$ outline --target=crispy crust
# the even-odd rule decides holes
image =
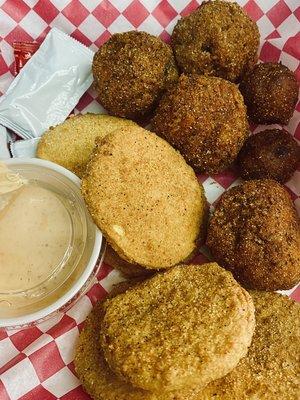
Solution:
[[[54,127],[50,127],[43,135],[40,140],[37,149],[37,157],[52,161],[68,169],[80,177],[84,174],[87,163],[94,147],[96,138],[98,137],[102,138],[109,133],[115,130],[130,126],[136,126],[135,122],[106,115],[88,113],[83,115],[77,115],[69,118],[62,123]]]
[[[100,338],[105,358],[112,370],[122,379],[137,387],[155,392],[179,390],[190,387],[201,388],[211,381],[225,375],[236,366],[240,359],[244,357],[251,342],[254,329],[254,308],[250,295],[236,283],[232,275],[214,263],[201,265],[177,266],[162,274],[158,274],[122,295],[106,302]]]
[[[99,301],[91,313],[86,320],[84,328],[81,333],[76,347],[75,360],[75,369],[82,384],[87,393],[95,400],[194,400],[196,394],[195,390],[180,391],[180,393],[163,392],[159,394],[156,394],[136,388],[131,385],[124,382],[117,377],[109,368],[104,358],[103,353],[100,347],[100,338],[99,338],[103,315],[103,302]],[[122,286],[118,285],[115,294],[119,294],[131,287],[123,283]]]
[[[207,2],[203,2],[199,8],[189,15],[180,19],[177,23],[172,34],[171,42],[179,68],[185,73],[189,74],[193,73],[219,76],[234,82],[239,80],[257,62],[257,52],[259,44],[259,31],[255,22],[251,20],[237,3],[230,3],[223,1],[211,1]]]
[[[210,221],[208,229],[207,244],[216,260],[232,272],[236,279],[248,288],[264,290],[278,290],[291,288],[300,281],[300,225],[299,218],[289,195],[283,186],[273,180],[253,180],[241,184],[227,191],[221,198]]]
[[[153,131],[165,139],[173,146],[179,150],[189,164],[196,170],[200,172],[215,173],[222,171],[232,163],[236,157],[248,135],[248,124],[246,110],[241,93],[235,85],[221,78],[192,75],[193,76],[181,76],[178,83],[163,96],[152,122]]]
[[[144,117],[152,111],[162,94],[172,83],[178,79],[178,75],[171,47],[165,43],[159,38],[145,32],[131,31],[129,32],[114,34],[97,52],[94,57],[92,68],[100,103],[113,115],[135,119],[139,119]]]
[[[187,166],[180,154],[173,149],[168,143],[152,133],[138,127],[113,133],[105,137],[95,149],[82,182],[82,192],[94,221],[105,235],[109,243],[122,259],[149,269],[160,269],[167,268],[184,260],[195,250],[207,209],[203,187],[198,181],[192,169]]]
[[[239,88],[244,97],[250,119],[255,123],[264,124],[277,124],[287,125],[293,114],[298,98],[299,87],[294,73],[285,66],[280,63],[262,63],[255,66],[251,73],[249,73],[241,83]]]
[[[210,384],[197,396],[197,400],[255,400],[259,399],[274,400],[296,400],[300,398],[300,306],[289,298],[275,293],[261,292],[251,292],[256,312],[256,326],[253,340],[247,355],[243,358],[235,369],[225,377]]]
[[[106,247],[104,262],[114,268],[120,271],[125,277],[130,279],[139,278],[145,278],[149,277],[153,275],[154,271],[145,268],[137,264],[133,264],[128,262],[120,257],[112,247],[108,244]],[[199,236],[197,242],[197,246],[193,252],[183,261],[188,263],[196,254],[199,250],[200,246],[204,243],[206,237],[208,220],[209,216],[209,207],[208,203],[204,197],[205,206],[204,213],[204,217],[200,229]]]
[[[272,129],[262,131],[248,138],[238,156],[237,160],[241,176],[246,180],[253,179],[273,179],[283,183],[289,180],[296,170],[300,162],[300,147],[295,139],[287,131],[276,129]]]
[[[149,276],[153,273],[151,270],[144,268],[141,266],[137,264],[133,264],[128,262],[127,261],[122,259],[113,249],[109,244],[106,248],[104,262],[114,268],[120,271],[125,277],[130,278],[141,277],[145,277]]]

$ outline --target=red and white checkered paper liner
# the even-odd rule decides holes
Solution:
[[[14,70],[12,45],[13,41],[42,41],[51,27],[56,27],[69,34],[94,50],[107,40],[111,34],[134,29],[143,30],[159,36],[167,41],[178,18],[193,11],[202,1],[191,0],[106,0],[100,1],[86,0],[0,0],[0,92],[4,93],[13,78]],[[80,328],[95,302],[106,295],[113,283],[119,279],[119,275],[108,266],[103,264],[98,278],[99,282],[67,312],[30,329],[19,331],[10,331],[0,330],[0,400],[55,400],[81,400],[90,398],[82,389],[74,371],[73,361],[74,347]],[[258,24],[262,40],[260,55],[261,61],[281,61],[296,73],[300,81],[300,0],[238,0],[246,11]],[[236,175],[229,171],[212,177],[201,176],[209,202],[213,204],[223,192],[237,181]],[[95,93],[90,91],[82,97],[77,106],[76,112],[104,112],[95,99]],[[300,214],[300,171],[297,172],[287,186]],[[300,141],[300,103],[298,103],[295,113],[287,129]],[[300,300],[300,290],[298,289],[290,295],[294,298]],[[201,254],[196,259],[200,262],[205,259]]]

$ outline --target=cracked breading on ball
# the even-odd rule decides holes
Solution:
[[[261,63],[255,66],[253,70],[249,73],[241,83],[239,87],[245,101],[250,119],[255,123],[262,124],[277,124],[287,125],[293,114],[298,98],[299,87],[294,73],[285,66],[280,63]]]
[[[236,85],[221,78],[192,75],[193,76],[181,76],[178,83],[163,96],[152,121],[152,130],[165,139],[173,146],[179,150],[186,160],[196,171],[208,173],[218,173],[230,165],[235,159],[248,135],[248,122],[243,98]]]
[[[246,356],[241,360],[236,368],[223,378],[210,383],[195,399],[200,400],[299,400],[300,394],[300,305],[285,296],[275,293],[253,291],[249,293],[253,299],[255,308],[256,325],[252,343]]]
[[[179,68],[185,73],[189,74],[193,73],[217,76],[227,79],[234,82],[239,80],[257,62],[257,54],[259,43],[259,32],[256,23],[250,19],[240,6],[236,3],[231,3],[223,1],[211,1],[207,2],[203,2],[198,9],[187,16],[180,19],[177,23],[172,34],[171,42]]]
[[[54,127],[50,127],[43,135],[38,143],[37,152],[37,157],[54,162],[68,169],[80,177],[83,176],[89,158],[95,145],[95,141],[97,137],[102,138],[107,134],[117,129],[129,126],[138,126],[132,121],[106,115],[87,113],[88,114],[72,116],[62,123]]]
[[[128,32],[114,34],[95,54],[92,68],[100,103],[107,109],[109,113],[120,117],[124,117],[132,119],[141,119],[151,113],[159,100],[162,94],[172,83],[178,79],[178,74],[172,50],[170,46],[165,43],[159,38],[145,32],[132,31]]]
[[[204,230],[204,223],[208,209],[203,187],[198,181],[194,172],[185,162],[182,156],[165,141],[154,134],[140,127],[133,127],[108,134],[95,148],[82,181],[82,193],[95,223],[104,234],[112,247],[122,258],[131,263],[140,265],[149,269],[163,269],[182,262],[187,258],[197,249],[199,241],[203,240]]]
[[[250,295],[233,279],[232,275],[215,263],[199,265],[177,266],[162,274],[158,274],[123,294],[105,303],[105,311],[101,329],[101,344],[105,359],[110,367],[120,378],[136,387],[155,392],[180,390],[192,387],[201,388],[213,380],[225,375],[235,367],[241,358],[245,356],[251,341],[254,329],[254,309]]]
[[[277,129],[267,129],[249,137],[242,148],[238,156],[237,161],[241,176],[246,180],[253,179],[273,179],[283,183],[290,179],[300,163],[300,147],[291,134],[283,130]]]
[[[236,279],[248,288],[263,290],[279,290],[290,289],[300,281],[300,221],[290,196],[284,187],[275,181],[267,180],[254,180],[245,182],[229,190],[223,194],[217,205],[208,227],[207,244],[217,262],[232,272]]]

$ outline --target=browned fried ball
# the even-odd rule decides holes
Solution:
[[[300,221],[292,201],[288,193],[282,185],[273,180],[264,179],[247,181],[227,191],[221,198],[210,221],[208,229],[207,244],[218,263],[231,271],[237,280],[247,288],[272,291],[290,289],[300,281]]]
[[[165,43],[159,38],[144,32],[130,31],[128,32],[114,34],[95,54],[92,68],[100,103],[113,115],[137,120],[142,119],[152,111],[164,91],[170,84],[178,79],[178,75],[171,47]]]
[[[165,139],[182,154],[187,162],[198,172],[215,173],[222,171],[234,161],[248,134],[248,122],[243,98],[236,85],[221,78],[196,75],[182,75],[179,80],[163,97],[157,109],[152,122],[153,131]]]
[[[239,88],[243,95],[250,119],[255,123],[264,124],[272,124],[276,123],[284,125],[287,125],[293,114],[298,98],[299,87],[294,73],[285,66],[280,63],[262,63],[255,66],[251,73],[249,73],[241,83]]]
[[[189,15],[179,20],[173,31],[172,38],[172,44],[177,62],[181,70],[185,73],[194,73],[218,76],[234,82],[239,80],[257,61],[257,52],[259,44],[259,32],[256,23],[250,19],[243,10],[237,3],[231,3],[217,0],[213,1],[203,2],[199,8]]]
[[[300,147],[295,139],[286,131],[278,129],[270,129],[258,133],[249,137],[242,148],[237,159],[241,176],[245,179],[261,179],[266,178],[273,179],[282,183],[288,181],[296,170],[300,162]]]

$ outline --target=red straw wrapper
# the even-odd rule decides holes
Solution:
[[[14,42],[13,44],[15,60],[15,76],[19,73],[22,68],[32,56],[38,49],[40,45],[36,42]]]

